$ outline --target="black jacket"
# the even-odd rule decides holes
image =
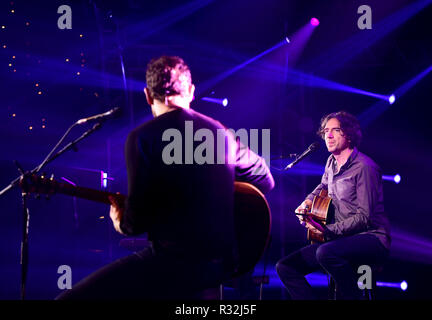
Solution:
[[[135,235],[147,232],[149,238],[157,247],[166,248],[174,252],[202,258],[208,258],[224,256],[234,248],[233,209],[233,191],[234,179],[255,184],[264,194],[274,187],[274,180],[264,160],[246,147],[236,143],[234,136],[220,123],[195,111],[179,108],[175,110],[161,115],[133,130],[128,136],[125,148],[128,177],[128,197],[125,211],[120,225],[123,232],[130,235]],[[224,164],[217,164],[222,161],[217,156],[217,137],[222,134],[226,142],[226,146],[222,156]],[[214,146],[214,155],[203,152],[204,140],[210,146]],[[197,164],[203,162],[204,157],[208,163]],[[214,141],[208,137],[213,134]]]

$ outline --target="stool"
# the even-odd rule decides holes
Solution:
[[[253,282],[257,285],[259,285],[260,291],[259,295],[259,299],[261,302],[263,295],[263,285],[265,284],[269,284],[269,276],[267,275],[263,275],[265,276],[254,276],[253,278]]]
[[[251,284],[255,290],[258,285],[259,289],[259,293],[258,300],[262,301],[263,297],[263,287],[264,285],[269,283],[269,275],[255,276],[250,275],[247,279],[249,279],[250,283],[250,286]],[[241,281],[239,277],[230,280],[220,285],[220,300],[224,300],[224,287],[227,287],[239,290],[242,286]],[[246,297],[244,296],[239,299],[254,299],[256,298]]]

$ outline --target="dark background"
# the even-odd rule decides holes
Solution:
[[[301,152],[315,140],[320,118],[327,113],[343,109],[356,115],[372,110],[364,119],[362,150],[380,165],[384,175],[401,174],[401,183],[384,181],[385,205],[391,219],[393,240],[391,256],[378,277],[380,281],[396,283],[407,280],[408,290],[378,287],[379,299],[430,299],[432,253],[431,214],[428,204],[432,162],[429,99],[432,77],[427,74],[389,105],[386,101],[336,88],[323,88],[320,82],[311,76],[382,95],[389,95],[432,65],[431,1],[291,1],[277,0],[255,1],[238,0],[192,1],[89,1],[17,1],[1,2],[0,59],[1,80],[0,91],[0,188],[4,187],[19,174],[12,160],[17,160],[27,170],[38,165],[72,123],[81,118],[103,112],[115,106],[123,108],[120,116],[104,123],[103,127],[78,145],[77,152],[69,151],[44,169],[46,173],[70,180],[79,185],[101,189],[101,170],[109,174],[108,190],[126,192],[126,171],[124,163],[123,147],[128,131],[152,117],[143,95],[145,66],[151,58],[165,54],[180,55],[190,65],[197,90],[193,107],[234,129],[271,128],[271,165],[277,186],[268,196],[273,221],[271,245],[256,269],[256,276],[264,272],[270,276],[270,283],[264,287],[264,299],[286,299],[286,295],[274,270],[274,263],[284,255],[306,243],[304,228],[299,225],[292,211],[319,182],[327,154],[323,143],[318,151],[291,171],[281,171],[290,161],[288,154]],[[122,237],[114,232],[108,214],[109,206],[57,194],[49,199],[30,200],[30,259],[28,279],[28,299],[52,299],[59,293],[57,268],[61,265],[71,265],[74,283],[99,267],[130,252],[118,245]],[[19,299],[20,271],[19,261],[22,220],[19,188],[0,196],[0,299]],[[306,25],[312,16],[321,20],[295,62],[291,60],[287,45],[273,51],[218,82],[212,80],[274,46]],[[57,8],[64,3],[72,7],[72,30],[59,30]],[[372,8],[372,30],[359,30],[357,8],[365,3]],[[200,100],[204,96],[230,99],[227,107]],[[88,126],[73,128],[69,140],[80,135]],[[316,289],[324,292],[323,277],[317,274]],[[122,60],[127,82],[122,81]]]

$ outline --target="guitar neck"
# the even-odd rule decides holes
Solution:
[[[93,201],[102,202],[100,203],[110,204],[108,197],[111,196],[120,196],[114,193],[103,191],[96,190],[89,188],[79,187],[64,183],[58,183],[55,189],[59,193],[89,200]]]

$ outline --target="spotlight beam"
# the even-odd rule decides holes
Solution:
[[[162,30],[180,21],[213,2],[215,0],[194,0],[187,3],[177,7],[165,13],[150,20],[135,24],[135,25],[125,28],[124,34],[128,36],[128,39],[133,39],[127,43],[131,45],[137,43],[146,38],[161,31]]]
[[[313,75],[302,72],[293,69],[289,69],[288,72],[287,82],[291,84],[299,84],[310,87],[314,87],[332,90],[342,91],[356,94],[368,96],[382,100],[389,101],[389,96],[387,95],[379,94],[356,88],[343,84],[339,83]]]
[[[379,287],[383,287],[398,288],[402,290],[402,291],[406,291],[408,287],[408,283],[406,281],[398,282],[392,282],[394,283],[388,282],[378,282],[377,280],[376,285]]]
[[[302,72],[292,68],[282,67],[273,63],[267,62],[263,62],[262,64],[255,66],[242,65],[241,68],[247,67],[251,74],[251,76],[259,77],[261,79],[266,78],[270,81],[281,81],[293,85],[300,85],[310,87],[347,92],[361,95],[368,96],[388,102],[389,102],[389,95],[385,95],[364,90],[356,88],[330,80],[310,74]],[[222,80],[221,76],[216,79],[213,79],[211,83],[213,85]],[[277,74],[285,74],[285,77],[278,77]],[[223,74],[229,76],[231,72]]]
[[[274,46],[257,55],[250,59],[230,69],[211,79],[206,81],[199,85],[199,88],[200,92],[205,92],[216,85],[218,83],[227,78],[236,72],[271,52],[289,43],[286,39],[285,39],[278,43]]]
[[[254,62],[266,55],[287,44],[290,44],[287,50],[283,52],[284,58],[288,56],[288,66],[291,66],[295,64],[304,48],[307,42],[310,38],[314,30],[319,23],[319,19],[313,18],[290,37],[284,37],[286,38],[274,46],[236,66],[205,82],[199,85],[200,92],[205,92],[236,72],[247,67]],[[268,62],[263,64],[267,65],[267,69],[272,69],[277,70],[281,66],[275,66]],[[264,68],[261,64],[260,69]],[[273,78],[274,74],[272,74]]]
[[[227,98],[221,99],[214,98],[208,97],[202,97],[201,100],[209,102],[214,103],[221,105],[225,107],[228,105],[228,100]]]
[[[402,8],[396,12],[391,14],[380,21],[374,24],[372,33],[362,31],[358,31],[355,35],[333,47],[333,48],[322,54],[313,60],[306,63],[301,69],[306,70],[319,70],[321,75],[328,75],[334,73],[357,56],[392,32],[413,17],[422,10],[432,3],[432,0],[419,0]]]
[[[392,104],[389,97],[387,102],[378,102],[373,105],[361,113],[358,118],[363,127],[365,127],[371,123],[379,117],[383,113],[389,108],[389,103]],[[432,65],[431,65],[404,84],[395,90],[393,95],[399,98],[407,92],[432,71]]]
[[[399,184],[401,180],[401,176],[398,174],[397,174],[393,176],[389,175],[384,175],[383,174],[382,179],[387,181],[391,181],[397,184]]]
[[[288,47],[286,54],[287,58],[287,63],[289,68],[297,64],[297,62],[303,51],[306,45],[310,39],[314,31],[319,23],[318,19],[312,18],[310,22],[307,23],[301,28],[292,35],[291,38],[292,45]]]

